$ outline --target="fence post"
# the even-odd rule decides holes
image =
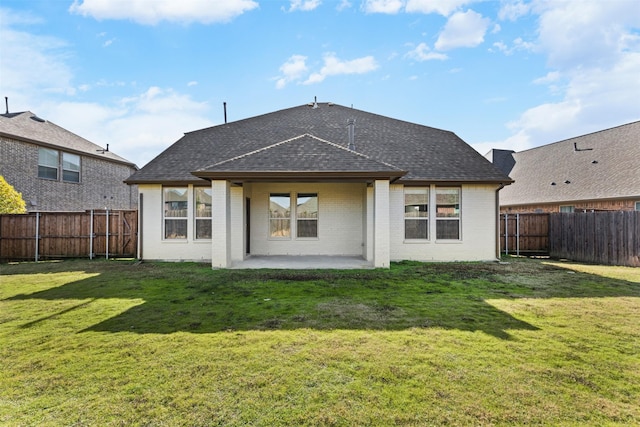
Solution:
[[[520,255],[519,250],[520,252],[520,215],[518,212],[516,215],[516,255],[518,256]]]
[[[508,247],[509,249],[508,240],[508,215],[509,214],[505,213],[505,254],[508,255],[509,253]]]
[[[36,212],[35,243],[35,262],[39,262],[39,222],[40,216],[39,212]]]
[[[109,215],[109,209],[106,209],[106,259],[109,259],[109,230],[110,226]]]
[[[90,239],[89,257],[92,261],[93,257],[93,240],[94,236],[93,229],[94,223],[93,225],[94,219],[94,211],[92,208],[90,211],[90,226],[89,241]]]

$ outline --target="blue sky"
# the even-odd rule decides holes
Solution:
[[[223,102],[227,102],[227,120],[232,121],[312,102],[314,98],[429,126],[451,130],[483,154],[491,148],[525,149],[640,120],[640,7],[637,0],[510,1],[426,0],[286,0],[1,0],[0,5],[0,97],[8,96],[10,111],[30,111],[109,149],[142,167],[185,132],[224,123]]]

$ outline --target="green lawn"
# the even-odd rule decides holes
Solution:
[[[627,425],[640,423],[640,269],[597,266],[513,258],[507,264],[489,263],[433,264],[397,263],[388,270],[339,271],[237,270],[212,271],[207,265],[184,263],[136,263],[129,261],[71,261],[0,265],[0,424],[8,426],[175,426],[251,425],[255,426],[334,425]]]

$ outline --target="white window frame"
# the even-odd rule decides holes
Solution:
[[[319,197],[317,192],[302,192],[296,193],[295,200],[296,211],[295,212],[295,225],[296,229],[295,232],[296,239],[301,240],[317,240],[319,237]],[[299,207],[298,200],[303,197],[315,197],[316,201],[316,208],[315,217],[305,218],[307,217],[300,217]],[[316,231],[315,236],[299,236],[299,230],[302,228],[298,226],[300,221],[306,222],[306,221],[310,222],[315,221],[316,225],[315,229]]]
[[[436,234],[436,240],[443,241],[462,241],[462,187],[436,186],[435,191],[435,212]],[[438,203],[438,197],[439,191],[449,191],[456,190],[457,194],[457,207],[453,207],[455,216],[445,215],[441,215],[438,211],[439,204]],[[438,237],[438,224],[444,221],[457,221],[458,227],[458,238],[444,238]]]
[[[428,241],[430,238],[430,223],[429,219],[430,215],[430,187],[404,187],[404,239],[408,241]],[[409,220],[409,223],[417,221],[425,222],[426,233],[426,237],[407,237],[407,225]],[[422,204],[407,204],[407,196],[412,194],[417,195],[421,194],[426,196],[426,203]],[[420,210],[419,206],[421,206],[426,204],[426,210]],[[427,216],[420,216],[420,213],[425,213]],[[408,205],[414,209],[407,210]],[[417,211],[417,216],[413,214]]]
[[[193,187],[193,199],[194,221],[194,234],[195,240],[211,240],[212,224],[211,225],[212,217],[212,187]],[[207,237],[200,237],[200,230],[199,223],[209,220],[209,229],[210,235]],[[203,190],[205,194],[209,198],[208,203],[199,199],[200,195],[198,193]]]
[[[80,170],[81,172],[81,156],[74,154],[65,152],[61,152],[61,156],[62,164],[61,162],[62,170],[61,177],[63,182],[80,183],[81,177]],[[74,178],[77,173],[77,179],[72,179],[68,179],[64,174],[69,173],[73,174]],[[75,160],[77,157],[77,170],[74,168],[75,164],[71,160],[71,159]]]
[[[559,208],[559,212],[564,213],[571,213],[575,212],[575,206],[573,205],[560,205]]]
[[[636,201],[635,204],[635,209],[636,211],[640,211],[640,201]]]
[[[38,147],[38,178],[43,179],[55,181],[59,181],[59,176],[60,152],[54,149],[42,147]],[[51,164],[47,164],[41,163],[41,152],[45,152],[51,155],[55,154],[55,165]],[[55,178],[44,176],[41,175],[41,168],[45,168],[49,170],[55,170]]]
[[[189,188],[185,186],[168,186],[162,188],[162,199],[163,221],[162,234],[163,240],[172,241],[183,241],[188,239],[188,222]],[[167,226],[167,221],[184,221],[184,236],[170,237],[167,236],[168,229]],[[171,200],[167,202],[167,192],[172,190],[184,190],[184,194],[186,197],[186,201],[179,200],[175,201]],[[168,210],[166,204],[169,202],[184,203],[184,214],[179,216],[173,215],[168,215],[168,212],[173,213],[178,212],[183,209],[174,209]]]
[[[271,240],[290,240],[292,235],[293,230],[292,219],[292,211],[291,207],[294,202],[291,192],[275,192],[269,193],[268,200],[269,205],[268,208],[268,238]],[[288,212],[288,216],[283,216],[281,217],[272,215],[271,203],[273,197],[287,197],[289,200]],[[272,226],[271,228],[272,221],[289,221],[288,234],[286,235],[278,236],[272,234]]]

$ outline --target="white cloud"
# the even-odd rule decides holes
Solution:
[[[290,0],[290,6],[288,10],[290,13],[297,10],[302,11],[311,11],[317,8],[323,2],[320,0]]]
[[[90,16],[98,20],[111,19],[127,19],[141,24],[154,25],[162,21],[186,23],[196,22],[207,24],[221,22],[227,22],[244,13],[259,7],[258,3],[252,0],[218,0],[214,4],[207,0],[152,0],[74,0],[68,11],[85,16]]]
[[[522,38],[518,37],[513,42],[512,46],[508,46],[508,45],[501,41],[492,43],[493,48],[489,49],[490,52],[494,52],[494,48],[508,56],[512,54],[517,51],[534,51],[535,47],[534,43],[524,41]]]
[[[439,36],[435,44],[436,50],[447,50],[462,47],[474,47],[480,44],[484,41],[484,36],[490,23],[489,19],[472,10],[465,12],[457,12],[451,16]]]
[[[442,53],[436,52],[431,51],[431,50],[426,43],[420,43],[416,48],[408,52],[405,57],[413,59],[418,61],[439,60],[444,60],[449,59],[447,55]]]
[[[500,9],[498,13],[498,18],[501,20],[506,20],[515,21],[519,18],[529,13],[530,9],[530,4],[525,3],[521,0],[517,0],[513,1],[503,1]]]
[[[198,84],[198,82],[196,81],[189,81],[187,84],[188,88],[189,87],[197,86]]]
[[[115,104],[109,106],[93,103],[68,101],[59,103],[48,102],[39,107],[39,115],[101,146],[110,145],[110,150],[141,167],[182,136],[185,132],[213,125],[208,116],[210,108],[206,103],[196,101],[171,89],[152,87],[144,92],[122,99]]]
[[[401,0],[365,0],[362,5],[363,9],[366,13],[376,13],[391,14],[395,14],[399,13],[404,5],[404,2]]]
[[[348,0],[341,0],[339,4],[336,6],[336,10],[341,11],[352,7],[352,5],[350,1]]]
[[[332,53],[328,53],[324,55],[324,65],[318,73],[311,74],[304,84],[310,84],[322,82],[326,77],[330,76],[350,74],[362,74],[370,72],[378,68],[378,65],[373,56],[368,56],[347,61],[343,61],[339,59]]]
[[[301,79],[306,73],[308,69],[306,62],[307,57],[300,55],[292,55],[280,68],[282,76],[277,79],[276,87],[280,89],[284,88],[288,83]]]
[[[0,60],[0,88],[3,96],[8,96],[13,111],[31,109],[30,100],[40,98],[48,94],[72,94],[77,91],[72,82],[73,76],[71,69],[66,62],[70,54],[67,43],[55,37],[36,35],[14,29],[5,23],[27,24],[40,23],[38,19],[21,15],[16,16],[5,11],[0,11],[4,23],[0,27],[0,48],[3,58],[11,58],[11,61],[5,60]]]
[[[539,37],[536,43],[536,52],[546,55],[551,70],[544,76],[534,80],[534,84],[547,85],[551,92],[561,97],[561,101],[545,103],[528,109],[508,125],[514,134],[502,144],[520,150],[619,125],[640,119],[637,96],[640,92],[640,45],[635,44],[640,26],[640,9],[635,1],[620,0],[613,2],[535,2],[531,12],[539,14]]]
[[[474,0],[408,0],[405,8],[406,12],[413,13],[411,12],[428,14],[433,13],[437,13],[444,16],[448,16],[453,12],[459,9],[466,4],[473,3]]]

